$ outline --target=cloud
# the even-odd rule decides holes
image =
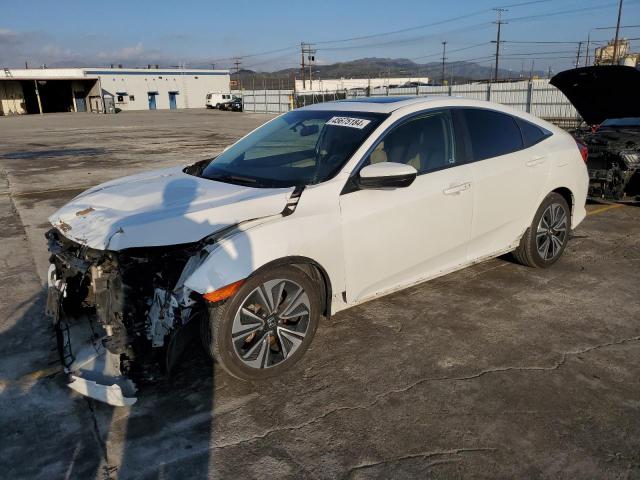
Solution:
[[[21,43],[21,39],[19,34],[9,29],[4,28],[0,28],[0,46],[15,45]]]
[[[143,57],[148,56],[150,52],[145,51],[142,42],[138,42],[136,45],[124,47],[114,51],[110,52],[98,52],[97,57],[102,59],[131,60],[137,60]]]

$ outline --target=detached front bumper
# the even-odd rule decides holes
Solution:
[[[103,326],[85,315],[78,318],[72,318],[64,314],[61,300],[65,297],[66,284],[55,277],[55,267],[49,270],[47,308],[46,313],[52,320],[57,336],[58,349],[63,366],[69,380],[68,387],[83,395],[116,406],[130,406],[136,402],[136,387],[132,380],[122,374],[120,367],[120,356],[110,352],[104,347],[103,340],[109,336]]]

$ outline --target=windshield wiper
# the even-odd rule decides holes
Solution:
[[[226,174],[224,175],[218,175],[207,177],[211,180],[234,184],[254,186],[258,184],[257,180],[253,178],[238,176],[236,175]]]

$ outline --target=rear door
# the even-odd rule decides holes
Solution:
[[[431,277],[465,263],[471,224],[472,202],[472,186],[471,165],[462,164],[453,133],[452,117],[448,110],[426,112],[403,122],[383,136],[366,159],[362,167],[371,163],[388,162],[406,163],[417,168],[418,176],[410,186],[404,188],[382,189],[346,190],[340,197],[345,253],[345,265],[347,301],[351,303]]]
[[[469,250],[469,258],[473,260],[497,253],[513,245],[529,225],[538,207],[538,203],[550,169],[550,160],[543,141],[530,146],[524,141],[518,119],[510,115],[489,109],[477,108],[466,108],[461,110],[464,117],[471,154],[474,184],[474,209]]]

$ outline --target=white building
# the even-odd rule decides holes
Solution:
[[[179,109],[186,108],[204,108],[208,92],[228,93],[230,77],[228,70],[184,69],[170,69],[80,68],[68,69],[8,69],[0,70],[0,115],[59,112],[71,111],[80,112],[90,111],[101,112],[115,109],[128,110]]]
[[[402,86],[408,83],[417,83],[427,85],[429,82],[429,77],[396,77],[388,78],[368,78],[359,79],[351,78],[329,79],[307,79],[303,84],[302,80],[295,79],[295,87],[297,92],[317,92],[341,90],[364,89],[368,88],[373,89],[377,88]]]

